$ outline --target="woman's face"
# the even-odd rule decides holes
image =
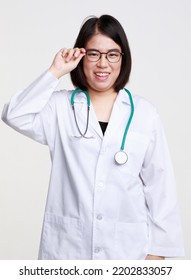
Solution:
[[[122,59],[115,63],[110,63],[107,59],[105,54],[103,54],[100,59],[96,62],[92,62],[88,61],[87,56],[84,57],[83,62],[83,67],[84,73],[86,77],[88,85],[88,92],[92,93],[95,92],[113,92],[114,90],[114,84],[119,75],[121,67],[121,63]],[[93,35],[89,41],[88,41],[86,46],[86,50],[93,49],[102,52],[106,53],[111,50],[117,50],[121,53],[121,47],[117,44],[110,38],[102,34],[98,33],[94,35]]]

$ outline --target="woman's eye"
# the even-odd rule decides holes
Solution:
[[[110,58],[114,58],[119,57],[120,54],[117,52],[110,52],[112,53],[108,53],[108,55]]]
[[[88,56],[95,57],[99,56],[99,54],[94,52],[90,52],[89,54],[88,52]]]

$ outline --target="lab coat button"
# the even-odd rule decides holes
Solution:
[[[98,184],[99,187],[103,187],[104,186],[103,182],[100,181]]]
[[[99,252],[100,254],[101,248],[97,247],[94,249],[94,253],[98,254]]]
[[[100,213],[98,216],[97,214],[97,219],[101,221],[103,218],[103,217]]]

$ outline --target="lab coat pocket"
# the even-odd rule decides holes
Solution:
[[[128,223],[120,222],[116,224],[115,244],[116,258],[117,259],[127,259],[127,255],[129,259],[133,259],[131,260],[140,259],[145,259],[145,258],[147,254],[148,234],[147,223],[143,222],[133,223]]]
[[[129,173],[135,176],[140,172],[144,159],[149,143],[149,138],[144,135],[140,134],[141,133],[130,132],[128,135],[126,145],[126,151],[128,155],[128,161],[126,165],[124,165],[129,171]]]
[[[82,229],[82,225],[79,219],[75,218],[60,216],[50,213],[46,213],[45,215],[43,235],[42,238],[42,243],[41,254],[42,259],[79,259],[81,254],[81,245]]]

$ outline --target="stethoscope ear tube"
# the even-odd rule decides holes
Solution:
[[[75,108],[73,104],[72,107],[74,115],[75,122],[80,135],[79,137],[77,136],[75,136],[75,138],[79,138],[83,137],[86,138],[90,138],[85,136],[87,132],[89,123],[89,116],[90,106],[87,107],[87,116],[86,127],[84,133],[82,133],[78,123],[77,120],[75,110]]]
[[[89,119],[90,103],[90,98],[88,92],[84,91],[82,91],[82,90],[78,88],[76,89],[72,92],[71,99],[71,103],[73,111],[75,122],[80,135],[81,136],[75,136],[75,138],[93,138],[91,137],[87,137],[86,134],[88,129],[89,123]],[[74,102],[75,104],[74,99],[76,94],[80,92],[82,92],[86,95],[87,101],[87,114],[86,127],[84,133],[82,133],[77,120],[75,109]]]

